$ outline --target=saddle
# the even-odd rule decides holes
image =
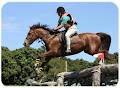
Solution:
[[[66,38],[65,35],[67,31],[65,30],[63,31],[55,31],[57,32],[53,31],[53,33],[57,36],[58,36],[60,42],[62,46],[61,47],[61,56],[64,55],[65,52],[67,48]],[[71,38],[74,36],[78,36],[78,34],[76,33],[72,35],[71,34]],[[72,44],[72,41],[71,42]]]
[[[61,31],[59,35],[59,40],[62,45],[64,45],[65,49],[67,44],[66,42],[66,39],[65,35],[67,31]],[[74,36],[79,35],[76,33],[72,35],[71,34],[71,38]]]

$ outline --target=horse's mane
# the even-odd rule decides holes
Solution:
[[[29,28],[33,30],[40,28],[41,28],[50,32],[51,34],[53,32],[52,29],[48,28],[48,25],[45,24],[45,25],[38,23],[39,24],[34,24]]]

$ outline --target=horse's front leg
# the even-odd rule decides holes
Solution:
[[[34,66],[37,67],[35,66],[40,66],[43,67],[48,61],[49,63],[49,61],[53,56],[54,58],[55,53],[52,51],[48,51],[44,53],[39,56],[39,59],[36,59],[37,63],[39,62],[40,63]]]
[[[44,59],[42,64],[41,67],[45,67],[43,66],[51,60],[51,58],[52,58],[56,56],[56,53],[53,51],[47,51],[49,52],[45,52],[43,56],[44,58],[42,59]]]

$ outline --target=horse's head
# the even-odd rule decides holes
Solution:
[[[30,26],[30,29],[25,40],[23,45],[26,47],[29,47],[38,37],[38,33],[37,35],[36,30],[33,30]]]
[[[28,47],[30,45],[37,39],[39,38],[47,40],[44,38],[48,38],[46,37],[51,33],[53,33],[51,29],[50,31],[49,27],[48,29],[46,25],[41,25],[40,23],[38,24],[34,24],[34,25],[30,27],[30,31],[28,33],[23,45]]]

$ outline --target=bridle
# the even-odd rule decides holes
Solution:
[[[36,41],[38,41],[38,43],[42,43],[42,44],[45,49],[46,52],[46,48],[44,43],[42,39],[42,38],[39,37]],[[38,36],[36,32],[34,32],[35,36],[37,37]],[[47,34],[48,33],[44,34],[47,35]]]
[[[38,43],[41,43],[45,49],[46,51],[45,43],[43,42],[43,38],[38,36],[38,35],[35,30],[34,32],[31,32],[34,34],[34,37],[38,38],[35,40],[31,40],[34,41],[38,41]],[[44,33],[44,36],[48,35],[48,33]],[[31,39],[33,36],[33,35],[32,34]],[[28,40],[27,37],[26,39]],[[28,33],[28,35],[29,35],[29,34]]]

